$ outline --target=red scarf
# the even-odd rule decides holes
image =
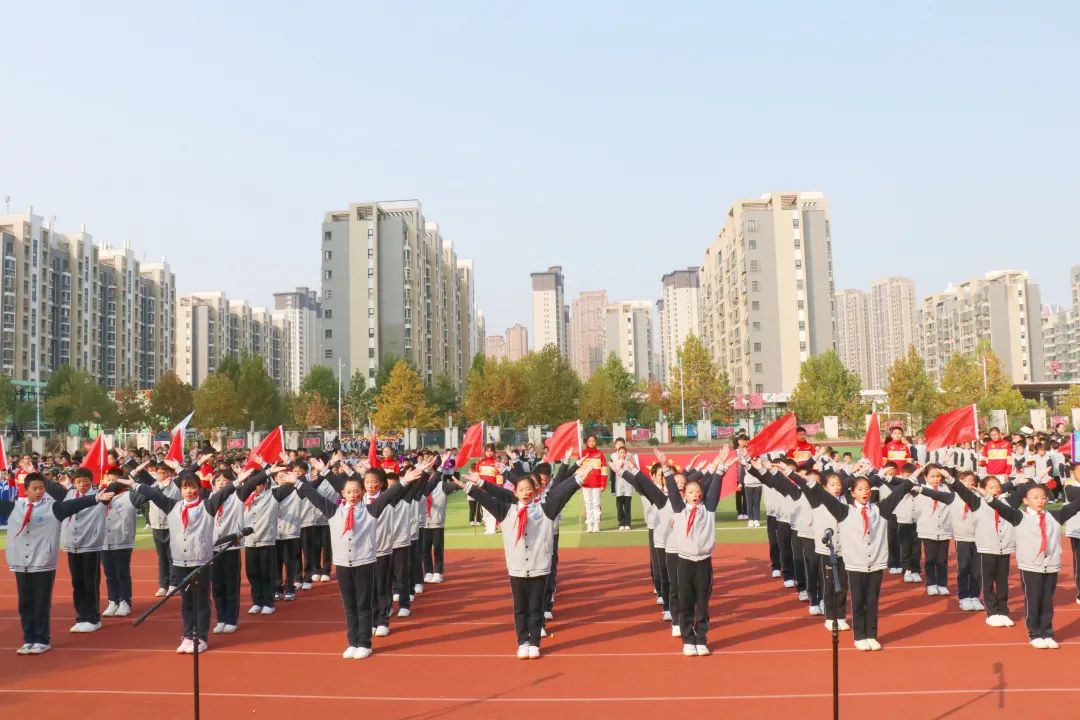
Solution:
[[[426,517],[430,518],[433,502],[433,496],[429,493],[426,497]]]
[[[994,521],[995,533],[999,533],[999,520],[1000,516],[998,511],[995,508],[994,515]]]
[[[1039,512],[1038,515],[1041,538],[1040,549],[1039,553],[1045,555],[1047,548],[1046,519],[1045,512]]]
[[[518,520],[515,544],[520,541],[524,534],[527,521],[527,516],[528,506],[524,505],[518,509]]]
[[[868,505],[864,505],[861,509],[861,513],[863,522],[864,535],[868,535],[869,533],[870,520],[868,510]]]
[[[247,498],[244,502],[244,507],[245,511],[255,502],[260,494],[253,493],[247,497]]]
[[[698,506],[696,505],[691,506],[687,524],[686,529],[686,536],[689,536],[698,511]]]
[[[33,511],[35,506],[31,503],[27,502],[27,508],[21,525],[19,531],[15,534],[18,535],[29,525]]]
[[[202,501],[201,498],[192,503],[185,503],[183,506],[181,516],[182,524],[185,529],[188,527],[188,511],[201,505]]]
[[[355,504],[348,504],[345,506],[346,510],[346,517],[343,530],[341,534],[343,535],[352,531],[354,527],[354,520]]]

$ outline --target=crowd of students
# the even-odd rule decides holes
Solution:
[[[272,459],[205,452],[184,465],[159,457],[112,452],[100,479],[70,463],[41,472],[42,458],[24,457],[11,477],[20,497],[0,501],[0,511],[10,512],[6,557],[16,579],[24,640],[19,655],[36,655],[49,651],[51,596],[60,549],[67,555],[76,620],[71,633],[96,633],[104,618],[129,616],[134,606],[130,566],[139,512],[146,512],[158,558],[158,598],[174,591],[191,571],[211,561],[219,538],[243,537],[215,558],[208,574],[181,590],[181,653],[206,652],[210,635],[230,635],[240,627],[241,569],[247,577],[251,615],[267,615],[334,575],[343,602],[348,660],[370,657],[374,638],[388,636],[392,617],[408,617],[425,583],[443,583],[447,497],[462,489],[490,533],[501,533],[512,601],[517,658],[537,658],[556,601],[560,513],[579,488],[584,492],[585,532],[600,532],[600,491],[615,493],[618,530],[631,529],[631,496],[640,495],[648,538],[649,573],[656,604],[686,656],[707,656],[716,512],[725,475],[738,469],[737,500],[749,527],[760,527],[760,507],[765,509],[771,574],[831,630],[852,631],[856,649],[878,651],[878,607],[886,576],[895,575],[937,597],[954,592],[948,576],[950,541],[955,542],[957,599],[963,611],[984,612],[988,627],[1013,626],[1007,583],[1013,554],[1023,583],[1027,637],[1033,647],[1055,649],[1052,600],[1062,559],[1062,531],[1070,539],[1080,604],[1080,464],[1063,458],[1060,437],[1005,438],[993,428],[976,449],[963,446],[930,452],[894,427],[879,462],[853,459],[811,444],[801,429],[791,450],[753,458],[742,435],[734,448],[681,469],[657,450],[655,463],[642,468],[620,439],[609,458],[600,453],[592,436],[577,458],[569,453],[553,468],[527,447],[500,454],[492,444],[464,476],[454,468],[453,452],[422,451],[399,458],[387,446],[381,456],[293,451]],[[100,608],[100,575],[105,571],[108,605]],[[832,551],[837,557],[838,592],[830,576]],[[1067,501],[1059,510],[1046,507],[1055,496]]]

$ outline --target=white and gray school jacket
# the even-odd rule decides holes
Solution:
[[[949,506],[949,520],[953,539],[958,542],[975,542],[975,536],[977,521],[977,516],[958,495],[954,495],[954,499]]]
[[[1016,528],[1004,518],[1000,517],[995,509],[984,499],[980,499],[979,505],[973,513],[975,521],[975,542],[977,551],[982,554],[995,555],[1009,555],[1016,552]]]
[[[399,507],[387,507],[377,519],[377,527],[375,545],[377,557],[387,556],[391,554],[394,548],[396,522],[395,517],[399,512]],[[364,494],[363,502],[368,503],[373,502],[380,494],[370,495]]]
[[[914,497],[909,494],[899,501],[894,514],[898,524],[916,524]],[[879,499],[882,497],[879,492]]]
[[[749,472],[747,470],[745,466],[740,468],[740,477],[744,488],[749,487],[761,487],[762,485],[760,480]]]
[[[426,512],[426,497],[416,497],[412,502],[412,512],[410,516],[410,542],[416,542],[419,538],[419,529],[424,519]],[[417,480],[417,482],[421,482],[425,480]]]
[[[950,505],[927,496],[917,495],[912,500],[913,513],[916,520],[916,532],[920,539],[938,541],[952,539],[952,534]],[[938,490],[945,493],[944,486],[939,486]],[[957,504],[958,498],[954,498],[952,505]],[[900,501],[902,506],[904,501]]]
[[[843,557],[841,541],[838,529],[839,523],[824,505],[819,505],[812,510],[813,517],[815,550],[816,554],[828,557],[830,554],[829,550],[822,541],[825,531],[830,528],[834,531],[833,538],[833,545],[838,557]],[[839,497],[842,502],[847,503],[847,497]]]
[[[301,522],[301,528],[324,526],[328,525],[328,521],[325,515],[314,506],[311,501],[306,498],[301,498],[301,508],[300,512]],[[320,495],[336,503],[341,499],[329,482],[321,482],[315,488],[316,492]]]
[[[99,552],[104,544],[105,538],[105,506],[101,503],[95,503],[92,507],[84,509],[65,519],[61,529],[60,543],[61,549],[70,554],[75,554]],[[73,489],[69,489],[65,499],[71,500],[81,496]],[[87,495],[96,495],[92,489]]]
[[[47,494],[34,505],[29,522],[25,528],[21,527],[29,503],[25,497],[17,498],[14,502],[9,519],[6,548],[5,552],[7,564],[13,572],[24,573],[51,572],[55,570],[58,558],[62,520],[57,518],[54,498]]]
[[[767,516],[779,519],[779,506],[783,496],[778,492],[767,485],[763,485],[763,497],[765,502],[766,512]],[[748,472],[746,477],[752,477]]]
[[[888,525],[887,520],[880,512],[876,504],[869,504],[869,532],[864,532],[862,508],[855,503],[850,505],[850,509],[845,519],[837,524],[841,546],[844,550],[845,567],[850,571],[865,572],[872,572],[886,569],[888,562],[887,533]]]
[[[643,494],[641,497],[641,501],[645,523],[648,530],[655,530],[658,520],[658,510]]]
[[[106,551],[125,550],[134,548],[138,507],[145,503],[145,498],[130,490],[115,496],[105,507],[105,533],[102,550]]]
[[[657,508],[657,523],[653,533],[654,547],[661,549],[676,555],[678,551],[678,546],[674,538],[671,537],[673,526],[674,511],[669,500],[661,507]]]
[[[428,496],[421,499],[421,507],[424,514],[422,525],[425,529],[436,529],[445,527],[448,496],[444,488],[445,480],[440,480],[430,492]],[[430,498],[430,511],[428,505]]]
[[[776,517],[776,521],[793,525],[797,522],[799,510],[797,509],[795,499],[776,491],[777,496]],[[791,483],[794,481],[780,473],[778,482],[784,482]]]
[[[220,506],[215,514],[215,521],[214,534],[215,540],[224,536],[238,534],[243,528],[243,504],[235,494],[231,494]],[[228,547],[228,551],[240,551],[240,544],[234,543]]]
[[[672,514],[672,529],[668,539],[669,552],[673,545],[680,559],[697,562],[705,560],[711,557],[715,544],[715,512],[710,512],[702,502],[696,508],[692,524],[690,524],[690,516],[694,506],[687,504],[680,512]],[[718,477],[714,482],[721,482]]]
[[[293,492],[278,502],[277,540],[297,539],[300,537],[302,500],[296,493]]]
[[[170,534],[170,548],[173,564],[180,567],[192,567],[204,564],[212,558],[214,538],[214,519],[208,511],[205,500],[188,509],[188,525],[184,527],[181,516],[186,503],[182,500],[174,505],[167,515]]]
[[[166,513],[154,504],[150,503],[148,514],[148,523],[152,530],[168,530],[169,528]],[[164,485],[156,481],[152,486],[161,491],[164,495],[170,499],[179,501],[181,498],[181,493],[174,481]]]
[[[614,495],[617,497],[632,497],[634,493],[634,489],[629,482],[622,478],[621,473],[611,473],[614,477],[613,483],[614,485]],[[611,459],[613,461],[615,456],[613,455]]]
[[[1042,573],[1057,573],[1061,567],[1061,525],[1050,512],[1045,512],[1046,552],[1040,552],[1041,538],[1039,519],[1036,512],[1025,509],[1021,511],[1022,517],[1020,524],[1016,526],[1016,556],[1018,568],[1023,571]]]
[[[806,496],[803,492],[798,499],[794,501],[796,510],[793,514],[793,529],[797,531],[797,537],[811,539],[817,534],[813,510]]]
[[[377,519],[369,508],[380,495],[372,496],[365,495],[358,504],[351,506],[345,503],[335,504],[334,500],[318,492],[312,493],[312,488],[307,482],[299,482],[297,486],[297,493],[306,496],[312,494],[319,505],[315,509],[327,516],[331,543],[332,562],[337,566],[346,567],[355,567],[375,563],[377,556],[377,543],[380,523],[393,508],[389,505],[385,506]],[[345,528],[347,519],[350,512],[353,516],[353,528],[348,532]],[[388,496],[400,494],[403,490],[399,487],[386,490]],[[395,502],[393,498],[388,497],[389,502]]]
[[[274,546],[277,540],[279,509],[279,502],[273,495],[272,487],[266,486],[253,501],[249,495],[250,504],[242,503],[242,521],[243,527],[251,527],[254,533],[245,537],[244,542],[245,548]]]
[[[408,547],[411,542],[410,534],[411,532],[411,518],[415,516],[414,504],[410,501],[401,501],[394,508],[393,538],[392,542],[394,550]]]

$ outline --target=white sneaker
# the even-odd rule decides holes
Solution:
[[[689,644],[683,644],[683,652],[684,656],[692,657],[697,655],[696,646]]]
[[[222,633],[227,634],[235,633],[238,628],[236,625],[229,624],[225,624],[222,630]]]
[[[36,643],[32,645],[27,654],[37,655],[45,653],[51,650],[51,645],[46,643]]]
[[[536,659],[540,657],[540,647],[530,645],[528,648],[528,657],[531,659]]]
[[[399,602],[400,598],[399,594],[395,592],[392,596],[392,602]]]
[[[199,639],[198,644],[198,651],[200,654],[205,653],[208,649],[208,641],[201,639]]]
[[[310,582],[302,582],[301,585],[300,589],[303,590],[310,590],[313,588],[313,584]]]
[[[794,580],[785,580],[783,584],[785,588],[793,588],[797,585],[796,584]]]
[[[912,578],[911,582],[916,583],[920,583],[922,582],[922,578],[920,574],[918,573],[913,572],[911,575]]]
[[[754,521],[750,520],[748,521],[747,522],[747,526],[748,528],[752,528],[756,525],[754,525]]]
[[[408,608],[400,608],[397,614],[398,617],[409,617],[411,614],[411,610]]]
[[[662,614],[662,620],[670,622],[672,618],[670,611],[664,611]]]
[[[856,640],[854,643],[856,649],[860,651],[867,651],[872,650],[867,640]]]
[[[169,585],[167,592],[170,593],[174,592],[176,590],[176,586]]]
[[[831,632],[834,628],[834,621],[830,620],[826,620],[825,619],[824,624],[826,630]],[[838,630],[838,625],[837,628]]]
[[[1001,622],[1003,627],[1012,627],[1016,624],[1006,615],[999,615]]]
[[[255,615],[260,614],[263,608],[257,605],[254,605],[249,609],[248,614]]]
[[[875,639],[872,638],[865,641],[868,644],[871,651],[878,651],[882,650],[882,645]]]
[[[516,655],[518,659],[527,659],[529,656],[529,645],[523,644],[518,647]]]
[[[969,604],[972,610],[977,611],[984,611],[985,607],[978,598],[969,598]]]
[[[816,605],[809,605],[809,614],[812,616],[822,616],[822,611],[820,606]]]
[[[374,635],[378,637],[384,637],[389,635],[389,630],[388,626],[380,625],[374,630]]]
[[[131,615],[131,608],[130,604],[126,601],[121,601],[118,606],[118,608],[115,615],[118,617],[123,617]]]
[[[992,615],[986,617],[985,623],[989,626],[994,627],[1005,627],[1002,621],[1002,616],[998,615]]]
[[[1044,642],[1047,649],[1059,649],[1060,645],[1052,638],[1044,638]]]
[[[540,636],[543,637],[547,637],[548,635],[547,630],[546,632],[546,627],[541,627]]]
[[[423,590],[423,585],[421,584],[416,584],[414,587],[414,594],[422,594]]]
[[[33,643],[25,643],[16,650],[18,655],[27,655],[33,646]]]
[[[116,615],[116,612],[119,606],[116,602],[110,601],[108,605],[102,613],[102,617],[112,617]]]
[[[891,575],[897,575],[902,573],[904,571],[900,568],[889,568],[887,572]]]
[[[224,623],[218,622],[211,631],[214,634],[219,634],[223,632],[225,625]]]
[[[672,637],[681,637],[681,631],[679,625],[673,625],[671,629],[671,633]]]
[[[845,619],[839,619],[837,622],[841,631],[849,631],[850,627]]]
[[[69,632],[74,633],[82,633],[87,632],[86,627],[88,623],[82,622],[78,622],[70,628]]]
[[[86,622],[88,623],[84,623],[84,628],[83,632],[90,633],[100,630],[102,626],[101,622],[93,623]]]
[[[293,582],[293,586],[294,590],[299,589],[301,589],[303,583],[299,581]]]
[[[961,598],[959,601],[959,606],[962,611],[969,611],[973,609],[970,604],[969,600],[965,598]]]
[[[425,583],[429,583],[433,582],[433,577],[434,577],[432,573],[427,573],[424,575],[423,582]]]
[[[805,591],[799,591],[798,595],[798,599],[801,601],[805,602],[809,600],[808,592],[804,590]]]
[[[353,659],[357,648],[350,646],[342,653],[342,659]]]
[[[938,590],[937,586],[930,585],[926,587],[926,594],[929,596],[938,596]]]
[[[176,651],[179,654],[192,654],[194,651],[194,645],[193,641],[189,638],[183,638],[181,643],[178,647]]]
[[[664,600],[661,596],[657,596],[656,599],[656,604],[658,605],[662,605],[664,604]]]
[[[552,612],[548,611],[544,611],[544,619],[547,620],[553,620],[553,616]]]
[[[496,533],[494,529],[490,529],[492,530],[485,530],[484,535],[495,535]]]
[[[357,647],[354,651],[353,659],[361,660],[370,657],[373,652],[371,648]]]
[[[912,573],[909,571],[904,571],[903,576],[903,582],[908,583],[912,582]]]
[[[434,573],[432,577],[432,583],[439,584],[443,582],[443,575],[439,573]]]
[[[705,645],[696,645],[696,654],[699,656],[706,656],[710,654],[709,648]]]
[[[275,613],[275,606],[265,606],[261,608],[260,613],[262,615],[271,615]]]
[[[774,578],[780,578],[781,576],[781,571],[779,570],[772,570],[771,573],[771,577]]]
[[[937,594],[940,596],[946,596],[950,595],[950,591],[947,587],[943,586],[937,586]]]
[[[155,592],[154,597],[161,597],[165,596],[167,591],[163,588],[160,588]]]
[[[1040,649],[1047,649],[1048,646],[1043,638],[1035,638],[1030,640],[1030,644],[1035,648]]]

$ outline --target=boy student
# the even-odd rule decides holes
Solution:
[[[123,475],[120,469],[109,469],[104,474],[104,480],[108,490],[117,492],[114,499],[105,503],[105,535],[101,555],[101,561],[105,576],[109,603],[101,615],[105,617],[124,617],[130,615],[132,602],[131,558],[134,546],[136,518],[139,511],[147,502],[142,496],[127,491],[125,486],[117,482]],[[146,463],[135,470],[140,472]]]
[[[595,533],[600,531],[601,513],[601,506],[600,499],[607,480],[606,464],[603,455],[597,448],[597,439],[595,435],[588,435],[586,439],[579,466],[588,472],[582,487],[583,501],[585,509],[586,532]]]
[[[980,459],[980,464],[984,469],[985,474],[996,476],[1003,482],[1007,480],[1012,471],[1011,443],[1002,436],[999,428],[991,427],[989,433],[989,438],[983,447]]]
[[[611,486],[615,497],[618,525],[619,531],[631,531],[631,507],[633,492],[633,487],[612,468]],[[625,462],[628,457],[628,452],[624,439],[620,438],[615,441],[616,450],[612,457],[612,467],[617,462]]]
[[[501,487],[504,483],[500,464],[495,456],[497,447],[492,443],[488,443],[485,447],[483,457],[476,461],[473,470],[483,481]],[[483,522],[485,529],[485,535],[494,535],[498,524],[494,516],[487,510],[483,510]],[[476,501],[474,497],[470,496],[470,500]]]
[[[101,559],[100,555],[105,539],[105,504],[96,503],[68,517],[61,526],[60,546],[67,554],[76,620],[70,631],[74,633],[84,633],[95,632],[101,628],[100,595]],[[86,468],[77,468],[72,476],[72,488],[67,492],[66,499],[77,499],[94,493],[92,471]]]
[[[170,590],[171,562],[169,527],[166,514],[157,505],[151,504],[148,513],[148,524],[151,529],[158,563],[158,589],[154,595],[161,598]],[[136,481],[141,484],[151,484],[169,499],[179,500],[181,496],[179,489],[173,482],[175,471],[165,461],[151,464],[149,472],[145,469],[135,474]]]

